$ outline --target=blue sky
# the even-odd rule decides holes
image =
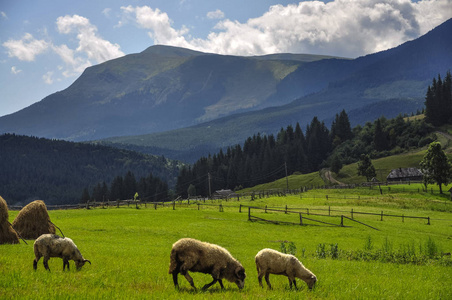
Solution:
[[[334,55],[352,58],[394,47],[406,41],[417,38],[452,17],[452,0],[426,0],[422,1],[396,0],[377,1],[367,0],[304,1],[242,0],[215,1],[209,0],[111,0],[107,1],[63,0],[0,0],[0,116],[12,113],[41,100],[47,95],[66,88],[78,78],[85,68],[107,60],[142,51],[151,45],[160,44],[184,47],[206,52],[234,55],[256,55],[285,52]]]

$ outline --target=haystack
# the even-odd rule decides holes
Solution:
[[[23,208],[16,217],[12,224],[14,228],[19,234],[22,238],[27,239],[37,239],[40,235],[50,233],[55,235],[55,226],[50,222],[50,218],[48,214],[47,209],[44,202],[40,200],[37,200],[30,203]]]
[[[5,200],[0,196],[0,244],[15,244],[19,243],[19,238],[16,232],[12,229],[10,224],[9,223],[9,217],[8,208]]]

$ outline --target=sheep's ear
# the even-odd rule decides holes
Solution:
[[[245,273],[245,269],[244,271],[243,267],[238,267],[237,269],[236,267],[235,273],[238,278],[242,279],[246,277]]]

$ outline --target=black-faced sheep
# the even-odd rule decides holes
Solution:
[[[312,289],[318,279],[311,271],[304,267],[302,263],[294,256],[289,254],[285,254],[269,248],[259,251],[255,257],[255,261],[258,274],[259,285],[263,288],[262,282],[262,278],[264,275],[269,289],[272,289],[269,279],[269,274],[283,275],[288,276],[290,288],[292,288],[292,281],[296,289],[297,288],[295,278],[298,278],[306,282],[309,288]]]
[[[179,288],[177,275],[180,273],[185,277],[192,287],[196,289],[192,278],[187,271],[195,272],[199,272],[212,275],[213,281],[205,285],[203,289],[207,289],[218,281],[222,289],[224,289],[222,278],[231,282],[236,283],[239,289],[243,288],[246,275],[243,266],[223,247],[216,245],[189,238],[183,238],[174,243],[172,247],[170,258],[169,274],[173,274],[173,281],[176,288]]]
[[[48,264],[48,260],[52,257],[59,257],[63,259],[63,270],[64,272],[66,265],[69,271],[69,260],[74,260],[77,270],[80,270],[86,262],[92,263],[88,260],[83,258],[79,250],[72,240],[66,237],[64,238],[54,234],[44,234],[37,238],[34,244],[34,248],[35,258],[33,262],[33,267],[35,271],[37,268],[37,264],[40,258],[43,257],[43,263],[46,270],[50,271]]]

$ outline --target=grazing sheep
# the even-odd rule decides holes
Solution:
[[[292,288],[292,281],[296,289],[297,289],[295,278],[299,278],[307,283],[309,289],[312,289],[317,280],[316,276],[311,271],[304,267],[302,263],[293,255],[281,253],[275,250],[266,248],[258,252],[255,259],[258,275],[259,284],[262,288],[262,278],[264,275],[269,289],[272,289],[269,279],[269,274],[283,275],[288,276],[290,288]]]
[[[223,278],[231,282],[236,283],[239,289],[243,288],[246,275],[243,267],[225,248],[212,244],[189,238],[183,238],[174,243],[172,247],[170,258],[169,274],[173,274],[173,281],[176,288],[179,288],[177,275],[180,273],[185,277],[192,287],[196,289],[192,278],[187,271],[209,274],[213,277],[213,281],[204,286],[203,290],[207,289],[218,281],[222,289],[224,289],[222,281]]]
[[[34,258],[33,267],[35,271],[37,268],[37,263],[42,256],[44,260],[43,263],[46,270],[50,271],[48,264],[48,260],[52,257],[59,257],[63,259],[63,270],[64,272],[66,265],[69,271],[69,260],[73,260],[75,262],[77,270],[80,270],[86,262],[92,263],[88,260],[83,258],[79,250],[72,240],[66,237],[64,238],[54,234],[43,234],[35,240],[34,246],[35,260]]]

